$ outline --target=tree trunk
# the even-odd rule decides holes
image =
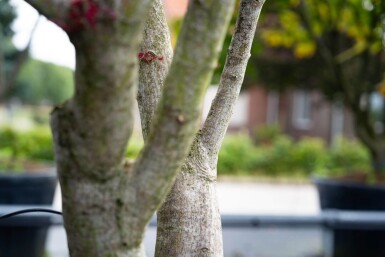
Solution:
[[[189,154],[175,183],[166,200],[158,212],[156,253],[156,257],[178,256],[182,257],[197,256],[207,256],[218,257],[223,256],[223,249],[221,223],[216,192],[217,169],[216,169],[218,153],[230,120],[232,112],[241,88],[258,19],[264,1],[242,0],[235,32],[232,39],[223,73],[222,74],[218,92],[213,102],[208,116],[201,131],[197,135]]]
[[[70,257],[144,257],[143,238],[146,227],[151,217],[170,191],[182,162],[186,157],[198,126],[198,119],[204,91],[212,75],[229,20],[233,0],[190,1],[190,6],[182,30],[174,59],[167,77],[164,82],[164,89],[156,111],[149,105],[148,109],[155,117],[148,134],[144,148],[134,164],[124,161],[125,149],[133,128],[132,107],[136,94],[139,46],[146,18],[152,3],[157,1],[144,0],[128,1],[98,1],[94,0],[74,1],[62,1],[28,0],[38,10],[54,20],[66,30],[76,50],[75,93],[73,99],[54,109],[51,118],[51,125],[54,138],[56,163],[62,190],[64,224],[67,234]],[[158,55],[156,59],[147,60],[145,65],[152,66],[163,61]]]
[[[107,26],[97,28],[97,32],[92,30],[79,34],[69,35],[76,48],[76,63],[75,79],[76,89],[74,98],[54,110],[51,117],[51,123],[55,144],[55,155],[62,192],[64,222],[68,240],[68,244],[71,257],[144,256],[142,244],[146,220],[138,219],[138,214],[132,198],[137,193],[129,182],[129,178],[131,170],[123,165],[126,146],[132,130],[133,124],[132,112],[136,91],[137,51],[141,38],[132,30],[114,30]],[[125,194],[128,189],[132,196]],[[125,205],[128,201],[131,205]]]
[[[372,121],[369,116],[369,110],[361,110],[357,108],[351,108],[352,113],[354,117],[355,131],[358,137],[362,143],[366,146],[369,151],[372,163],[374,174],[377,179],[385,179],[385,138],[383,134],[382,135],[376,134],[376,133],[373,127]]]
[[[194,143],[193,146],[171,191],[157,214],[158,218],[158,223],[156,251],[156,256],[178,256],[182,257],[193,256],[223,256],[223,250],[221,222],[216,192],[216,168],[210,166],[207,152],[198,138]]]
[[[146,143],[135,163],[124,161],[125,151],[133,126],[132,107],[136,93],[139,51],[144,25],[152,4],[160,7],[160,0],[103,1],[99,0],[65,1],[27,0],[32,6],[62,27],[68,34],[76,50],[75,93],[72,99],[53,110],[51,117],[51,125],[54,138],[56,164],[62,191],[64,223],[71,257],[144,257],[143,239],[147,224],[170,190],[177,176],[180,166],[187,155],[198,127],[199,112],[204,92],[210,81],[223,41],[232,10],[234,0],[191,0],[179,38],[172,64],[166,78],[161,78],[162,83],[148,84],[144,86],[158,86],[163,89],[160,98],[156,96],[157,109],[143,98],[141,111],[148,111],[148,117],[154,116],[151,126],[146,119]],[[158,67],[168,68],[172,53],[157,53],[154,58],[141,60],[142,67],[149,72],[143,76],[154,76]],[[149,13],[153,20],[158,20],[160,13],[155,11]],[[156,33],[157,26],[149,24]],[[159,95],[159,91],[148,90],[154,94]],[[168,72],[161,71],[162,77]],[[164,61],[165,65],[156,65]],[[146,92],[141,96],[146,98]]]

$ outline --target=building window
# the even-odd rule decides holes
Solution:
[[[344,125],[344,112],[343,105],[342,101],[336,101],[332,103],[331,108],[331,141],[332,143],[336,142],[336,138],[343,135]]]
[[[267,123],[270,124],[274,124],[278,123],[279,113],[279,95],[278,93],[273,91],[269,91],[268,93],[267,104]]]
[[[293,100],[293,124],[296,128],[301,129],[309,129],[311,126],[312,121],[311,116],[311,96],[309,92],[305,91],[297,91],[294,93]]]

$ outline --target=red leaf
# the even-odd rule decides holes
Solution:
[[[98,5],[92,1],[89,1],[88,9],[87,10],[85,14],[87,21],[91,26],[94,26],[96,23],[96,17],[99,12],[100,9]]]

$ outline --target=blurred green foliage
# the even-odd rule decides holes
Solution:
[[[256,144],[261,144],[265,143],[266,144],[270,144],[281,135],[281,130],[279,125],[275,124],[276,125],[262,126],[258,127],[255,129],[255,133],[253,138]]]
[[[264,7],[264,15],[261,24],[262,28],[258,34],[256,42],[263,45],[263,51],[253,57],[251,63],[259,67],[260,71],[258,80],[270,88],[283,89],[290,87],[301,87],[307,89],[319,89],[327,98],[344,100],[347,104],[357,99],[348,99],[353,96],[359,98],[361,94],[376,90],[379,82],[383,79],[384,65],[384,55],[383,46],[385,42],[383,37],[385,29],[384,22],[385,2],[380,0],[278,0],[276,1],[267,1]]]
[[[266,2],[263,9],[259,30],[256,35],[255,44],[262,50],[252,55],[249,65],[258,68],[257,80],[253,83],[266,87],[270,90],[302,89],[320,92],[325,99],[342,104],[352,115],[357,136],[370,152],[373,163],[382,163],[383,155],[379,149],[383,149],[385,132],[377,130],[376,123],[385,123],[385,113],[383,108],[375,110],[373,104],[363,104],[363,100],[374,101],[367,96],[378,94],[385,96],[385,4],[384,0],[276,0]],[[374,172],[379,173],[385,172],[379,168]]]
[[[32,163],[29,161],[34,161],[33,167],[38,163],[52,163],[54,158],[52,138],[48,127],[40,127],[26,131],[21,131],[8,127],[2,127],[0,130],[0,170],[15,170],[17,171],[22,170],[26,164],[30,168]]]
[[[327,166],[330,162],[331,163],[329,159],[333,157],[329,149],[326,148],[324,141],[318,138],[304,138],[295,144],[292,149],[291,156],[294,168],[300,170],[305,174],[310,174],[314,173],[321,172],[326,169],[330,169],[332,170],[336,168],[335,165]],[[342,153],[347,159],[352,158],[346,153]],[[351,167],[340,167],[349,171]]]
[[[237,175],[237,174],[250,175],[273,176],[271,177],[283,176],[287,177],[294,176],[307,177],[311,175],[333,176],[337,176],[357,171],[366,172],[370,171],[370,160],[369,155],[365,147],[356,141],[349,141],[341,137],[331,148],[326,147],[325,143],[319,138],[304,138],[296,142],[287,136],[282,134],[274,138],[270,144],[252,144],[253,140],[247,134],[227,135],[219,153],[218,168],[218,175]]]
[[[139,136],[133,136],[130,140],[128,146],[126,150],[126,157],[129,159],[135,159],[139,154],[142,149],[144,144],[143,139]]]
[[[331,149],[330,159],[330,163],[333,169],[333,173],[337,175],[344,174],[345,170],[357,171],[368,170],[370,169],[369,154],[366,148],[362,147],[362,146],[359,142],[347,140],[346,138],[340,137],[336,140],[334,145]],[[326,171],[325,175],[329,175],[328,170],[324,170]]]
[[[22,170],[25,163],[29,165],[36,163],[52,163],[54,159],[53,141],[51,132],[48,126],[38,126],[25,131],[16,129],[11,127],[0,127],[0,170]],[[137,157],[143,146],[143,139],[134,136],[126,150],[126,158],[133,159]]]
[[[21,131],[14,129],[10,127],[4,127],[0,129],[0,149],[2,157],[6,156],[15,159],[24,159],[26,158],[34,160],[49,161],[53,161],[54,156],[53,153],[53,146],[51,134],[50,130],[46,127],[39,127],[26,131]]]
[[[253,144],[249,137],[243,134],[227,136],[224,141],[219,154],[218,166],[218,170],[220,174],[234,174],[232,175],[247,173],[251,171],[256,165],[256,163],[263,161],[263,153],[258,152],[258,150]]]
[[[11,27],[12,23],[16,16],[16,12],[14,7],[10,4],[10,0],[1,0],[0,3],[0,32],[2,37],[9,37],[13,35],[13,32]]]
[[[253,139],[246,134],[235,134],[226,136],[219,154],[218,175],[230,175],[265,176],[276,177],[283,176],[288,177],[292,176],[305,178],[314,174],[326,176],[342,175],[348,172],[362,171],[367,172],[370,168],[370,164],[368,152],[362,145],[355,141],[350,141],[344,138],[339,138],[331,148],[327,147],[321,139],[315,138],[304,138],[296,142],[287,136],[282,134],[274,137],[269,144],[264,143],[255,144]],[[52,137],[48,127],[39,126],[30,130],[22,131],[7,127],[0,128],[0,170],[11,169],[23,169],[22,165],[25,160],[40,162],[53,162],[54,158]],[[135,159],[139,154],[143,146],[143,139],[134,136],[127,147],[126,158]]]
[[[382,50],[383,32],[383,20],[382,16],[385,9],[385,3],[381,0],[294,0],[286,1],[278,0],[266,4],[269,12],[276,14],[275,26],[271,26],[263,30],[261,35],[264,42],[273,47],[283,47],[292,49],[296,58],[304,58],[313,56],[320,46],[318,40],[325,40],[331,32],[345,35],[349,40],[349,44],[343,44],[335,47],[345,47],[347,52],[339,52],[339,58],[344,60],[343,56],[347,57],[351,57],[362,52],[366,49],[370,50],[374,54]]]
[[[18,54],[21,52],[15,48],[12,42],[12,38],[15,32],[12,29],[12,24],[16,16],[16,12],[15,7],[10,4],[11,0],[1,0],[0,3],[0,88],[0,93],[6,85],[7,76],[13,69],[17,60]],[[2,96],[0,94],[0,101]]]
[[[17,78],[16,86],[12,91],[11,95],[21,100],[22,102],[30,104],[39,104],[43,102],[47,102],[53,104],[59,104],[72,96],[74,88],[73,76],[73,72],[71,69],[53,64],[33,59],[29,59],[23,66]]]

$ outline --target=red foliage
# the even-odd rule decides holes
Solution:
[[[105,15],[110,19],[115,19],[115,13],[111,10],[102,10],[98,3],[93,0],[71,0],[70,7],[66,16],[65,21],[55,20],[54,22],[64,30],[67,32],[75,32],[83,30],[87,28],[94,28],[96,24],[98,18]]]
[[[143,61],[147,63],[151,63],[153,61],[157,59],[160,61],[162,61],[164,59],[163,56],[158,56],[152,51],[148,50],[147,49],[145,53],[140,52],[138,55],[138,58]]]
[[[98,5],[91,0],[89,3],[88,7],[85,13],[85,16],[88,23],[91,27],[94,27],[96,23],[96,19],[98,12],[99,14],[100,9]]]

